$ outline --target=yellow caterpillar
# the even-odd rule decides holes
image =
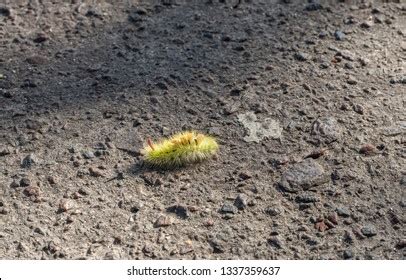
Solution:
[[[167,169],[179,167],[205,160],[216,154],[218,150],[218,144],[214,138],[194,131],[187,131],[175,135],[167,139],[163,139],[157,143],[153,143],[149,138],[142,152],[144,155],[145,163],[151,166],[161,168]]]

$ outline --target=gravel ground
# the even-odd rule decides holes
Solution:
[[[234,1],[96,1],[2,0],[0,9],[0,259],[405,259],[406,104],[406,5],[401,3],[323,1],[318,4],[299,1],[244,0],[237,8]],[[219,155],[210,161],[187,168],[165,172],[144,167],[140,151],[147,138],[157,139],[185,129],[195,129],[216,136],[220,145]]]

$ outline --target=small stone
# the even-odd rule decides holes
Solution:
[[[255,113],[251,111],[241,114],[237,116],[239,122],[246,128],[247,132],[244,138],[244,142],[254,142],[258,143],[262,141],[262,140],[266,138],[271,139],[280,139],[282,134],[282,128],[277,120],[272,119],[268,118],[261,122],[257,121],[257,117]]]
[[[56,184],[56,180],[54,176],[50,175],[47,177],[48,182],[52,185]]]
[[[288,192],[296,192],[302,189],[306,190],[310,188],[324,183],[328,181],[328,177],[325,172],[323,167],[314,160],[309,158],[299,163],[292,165],[288,170],[283,173],[281,180],[279,184],[282,189]]]
[[[246,208],[248,204],[248,197],[244,194],[239,194],[235,200],[234,202],[234,206],[235,206],[240,210],[242,210]]]
[[[172,218],[169,216],[162,216],[164,215],[160,216],[156,221],[155,220],[154,227],[163,227],[170,226],[173,222]]]
[[[267,208],[266,207],[265,213],[273,217],[281,214],[282,212],[281,208],[277,206],[271,206]]]
[[[305,194],[298,195],[296,198],[296,202],[303,203],[314,203],[319,201],[319,198],[314,195],[315,194],[309,193],[303,193]]]
[[[341,206],[339,207],[337,207],[336,210],[337,214],[342,217],[346,217],[344,218],[350,217],[351,213],[350,210],[345,207]]]
[[[205,221],[204,224],[207,228],[208,227],[214,226],[214,221],[211,219],[209,219]]]
[[[364,236],[369,237],[371,237],[377,235],[377,231],[373,225],[367,225],[369,226],[365,226],[361,228],[361,232]]]
[[[82,156],[86,159],[91,159],[95,158],[95,156],[93,152],[91,151],[84,151],[82,154]]]
[[[26,60],[29,64],[34,65],[42,65],[47,63],[47,58],[43,56],[35,55],[34,56],[28,57]]]
[[[39,33],[33,38],[33,42],[36,43],[42,43],[48,40],[49,39],[47,35],[44,33]]]
[[[39,196],[40,192],[40,191],[39,187],[35,186],[30,186],[26,188],[25,188],[23,192],[25,195],[30,197],[33,196]]]
[[[324,38],[328,36],[328,33],[325,31],[321,31],[319,34],[319,38]]]
[[[360,148],[359,153],[366,155],[371,155],[376,153],[376,149],[374,145],[370,144],[366,144],[364,145]]]
[[[180,255],[184,255],[190,253],[194,251],[194,249],[192,245],[192,242],[190,241],[186,242],[185,243],[185,244],[180,247],[179,252]]]
[[[296,52],[294,56],[296,60],[301,61],[306,61],[310,59],[310,56],[309,55],[302,52]]]
[[[28,155],[22,160],[21,165],[22,168],[31,168],[34,164],[38,163],[38,161],[35,155],[34,154],[30,154]]]
[[[406,76],[400,76],[398,77],[392,77],[389,82],[392,84],[398,84],[396,83],[402,84],[406,84]]]
[[[371,21],[365,21],[361,23],[360,26],[362,28],[368,29],[372,27],[373,26],[373,22]]]
[[[367,66],[370,62],[367,58],[363,57],[361,57],[358,59],[360,64],[362,65],[360,66]]]
[[[404,239],[400,240],[398,243],[397,241],[396,248],[399,249],[404,249],[406,246],[406,239]]]
[[[10,188],[16,188],[20,187],[20,184],[15,181],[14,181],[10,184]]]
[[[323,219],[322,221],[315,223],[315,227],[318,231],[323,232],[327,230],[328,228],[328,227],[325,223]]]
[[[335,31],[334,35],[335,39],[339,41],[343,41],[345,39],[345,35],[342,31],[336,30],[338,31]]]
[[[209,243],[213,249],[213,253],[217,254],[220,253],[224,253],[226,249],[225,250],[225,246],[224,242],[221,241],[216,239],[211,239],[209,242]]]
[[[145,256],[151,257],[155,255],[154,251],[155,249],[152,244],[147,244],[143,246],[142,252],[143,252]]]
[[[364,114],[364,110],[363,106],[359,105],[361,104],[356,104],[353,106],[353,110],[357,113],[362,115]]]
[[[251,178],[252,178],[252,174],[248,171],[241,171],[239,174],[239,178],[242,180],[247,180]]]
[[[305,8],[303,9],[306,11],[315,11],[320,10],[324,7],[319,3],[317,2],[314,2],[306,4]]]
[[[89,170],[91,176],[96,177],[102,177],[104,176],[103,172],[99,169],[94,167],[90,167]]]
[[[316,120],[313,124],[311,134],[314,135],[325,138],[328,142],[334,141],[339,139],[340,138],[342,134],[342,130],[338,123],[336,119],[332,117],[321,117]]]
[[[45,235],[45,231],[41,228],[40,227],[36,227],[34,230],[35,233],[37,233],[41,235]]]
[[[356,79],[354,77],[350,76],[347,80],[347,83],[351,85],[356,85],[358,83]]]
[[[20,181],[20,187],[27,187],[31,185],[31,181],[27,178],[22,178]]]
[[[327,217],[328,221],[329,221],[335,225],[338,225],[338,217],[336,212],[335,212],[331,214]]]
[[[226,214],[226,213],[233,214],[237,213],[237,208],[233,205],[226,203],[221,207],[220,212]]]
[[[345,68],[348,69],[354,69],[354,67],[352,63],[348,62],[347,61],[344,65]]]
[[[62,199],[59,204],[58,207],[58,212],[66,212],[74,208],[74,202],[70,200],[64,199]]]
[[[350,250],[345,250],[343,253],[343,258],[346,259],[352,259],[353,257],[353,252]]]
[[[272,237],[267,240],[267,243],[273,247],[275,247],[277,249],[283,249],[284,247],[284,245],[281,239],[277,237]]]

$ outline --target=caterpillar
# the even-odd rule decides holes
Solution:
[[[141,152],[144,156],[144,162],[150,166],[164,169],[168,169],[180,167],[199,162],[208,159],[216,154],[218,150],[218,145],[215,138],[193,131],[186,131],[174,135],[167,139],[163,139],[156,143],[154,143],[149,139]]]

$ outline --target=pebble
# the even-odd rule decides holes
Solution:
[[[364,236],[369,237],[371,237],[377,235],[377,231],[375,227],[372,225],[367,225],[369,226],[365,226],[361,228],[361,232]]]
[[[299,163],[292,165],[288,170],[283,173],[282,178],[279,184],[281,188],[288,192],[296,192],[301,189],[305,189],[322,184],[328,181],[328,177],[325,172],[323,167],[318,163],[314,160],[309,158]]]
[[[46,64],[47,62],[47,58],[43,56],[35,55],[34,56],[28,57],[26,60],[29,64],[34,65],[39,65]]]
[[[362,105],[358,104],[354,104],[353,106],[353,110],[357,113],[361,115],[365,114],[364,113],[364,109]]]
[[[93,152],[91,151],[84,151],[82,154],[82,156],[86,159],[91,159],[95,158],[95,156]]]
[[[341,137],[342,133],[342,130],[338,123],[336,119],[332,117],[321,117],[316,120],[313,124],[311,134],[325,138],[330,142],[331,141],[337,140]]]
[[[225,246],[224,242],[221,241],[216,239],[213,239],[209,240],[209,243],[213,249],[213,253],[217,254],[222,253],[224,253],[226,249],[225,250]]]
[[[336,40],[341,41],[345,39],[345,34],[341,31],[337,30],[336,32],[335,30],[334,36]]]
[[[271,216],[276,216],[281,214],[282,212],[281,208],[276,206],[270,206],[272,207],[268,207],[265,211],[265,213]]]
[[[304,9],[306,11],[316,11],[322,9],[323,7],[320,3],[316,2],[311,2],[313,3],[307,3]]]
[[[48,40],[49,39],[47,35],[44,33],[39,33],[33,38],[33,42],[36,43],[42,43]]]
[[[30,154],[28,155],[22,160],[21,165],[22,168],[31,168],[34,164],[38,163],[38,161],[35,155],[34,154]]]
[[[234,202],[234,206],[235,206],[240,210],[242,210],[246,208],[248,204],[248,197],[244,194],[239,194],[236,198]]]
[[[272,237],[267,240],[268,244],[277,249],[282,249],[284,248],[284,244],[280,238],[276,237]]]
[[[318,222],[315,223],[315,227],[318,231],[323,232],[327,230],[328,228],[328,227],[325,223],[323,219],[322,221]]]
[[[94,177],[103,177],[104,175],[102,171],[94,167],[90,167],[89,170],[90,175]]]
[[[160,216],[156,221],[155,220],[154,227],[165,227],[171,225],[173,223],[173,219],[169,216],[162,216],[164,215]]]
[[[20,187],[20,184],[15,181],[12,181],[10,185],[10,188],[16,188]]]
[[[376,152],[376,147],[374,145],[370,144],[366,144],[362,146],[359,151],[360,154],[369,155],[375,154]]]
[[[47,181],[52,185],[56,184],[56,180],[54,176],[50,175],[47,177]]]
[[[239,178],[242,180],[247,180],[251,178],[252,178],[252,174],[248,171],[241,171],[239,174]]]
[[[311,193],[304,193],[302,194],[297,196],[295,200],[299,203],[314,203],[319,201],[319,198],[313,194]]]
[[[338,217],[336,212],[335,212],[333,213],[332,213],[327,217],[328,221],[329,221],[335,225],[338,225]]]
[[[296,54],[295,52],[294,58],[299,61],[306,61],[310,59],[310,56],[308,54],[301,52],[297,52]]]
[[[39,196],[40,192],[40,191],[39,187],[35,186],[30,186],[26,188],[25,188],[23,192],[25,195],[30,197],[33,196]]]
[[[254,142],[258,143],[265,139],[265,138],[270,139],[281,139],[283,129],[278,121],[270,118],[265,119],[263,122],[259,122],[255,113],[251,111],[244,113],[237,116],[239,122],[243,125],[247,132],[243,139],[247,142]]]
[[[354,77],[350,76],[347,80],[347,83],[351,85],[356,85],[358,83],[356,79]]]
[[[363,57],[360,57],[358,60],[362,67],[363,66],[367,66],[370,62],[367,58]]]
[[[27,187],[31,185],[31,181],[27,178],[22,178],[20,181],[20,187]]]
[[[389,82],[392,84],[406,84],[406,76],[401,76],[397,77],[392,77]]]
[[[342,217],[346,217],[344,218],[350,217],[351,213],[349,209],[343,206],[339,206],[341,207],[337,207],[336,210],[337,214]]]
[[[74,202],[70,200],[66,199],[62,199],[59,203],[58,208],[58,212],[66,212],[74,208]]]
[[[184,255],[190,253],[194,251],[194,249],[191,242],[187,242],[187,243],[181,246],[179,250],[179,254],[182,255]]]
[[[406,239],[404,239],[400,240],[398,243],[397,241],[396,248],[399,249],[404,249],[406,246]]]
[[[353,257],[353,252],[350,250],[345,250],[343,253],[343,258],[346,259],[352,259]]]
[[[225,214],[230,213],[228,214],[233,214],[237,213],[237,209],[234,205],[227,203],[226,203],[221,207],[220,212]]]
[[[373,26],[373,22],[371,21],[365,21],[361,23],[360,26],[362,28],[368,29],[372,27]]]
[[[318,38],[326,38],[328,35],[329,34],[325,31],[321,31],[318,36],[320,37]]]

